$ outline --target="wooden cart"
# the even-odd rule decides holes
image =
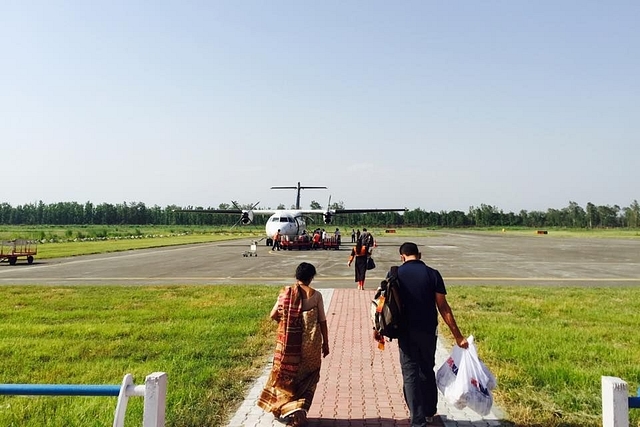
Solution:
[[[10,265],[15,265],[19,257],[25,257],[28,264],[32,264],[34,260],[34,257],[37,253],[37,242],[29,240],[19,239],[8,241],[0,241],[0,262],[4,261],[8,261]]]

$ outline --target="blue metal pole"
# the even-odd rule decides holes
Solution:
[[[45,395],[50,396],[54,395],[75,396],[118,396],[120,392],[120,385],[73,385],[63,384],[59,385],[51,384],[0,384],[0,395]]]
[[[637,397],[629,397],[628,404],[629,408],[636,408],[636,409],[640,408],[640,386],[637,391]]]

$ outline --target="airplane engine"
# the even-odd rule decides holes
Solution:
[[[246,225],[251,223],[253,220],[253,212],[251,211],[243,211],[241,215],[241,220],[242,224]]]
[[[332,214],[328,212],[324,214],[324,223],[326,224],[330,224],[332,220]]]

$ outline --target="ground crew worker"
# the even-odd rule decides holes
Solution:
[[[274,234],[273,238],[273,242],[272,251],[278,250],[279,252],[280,248],[280,239],[281,237],[280,230],[279,228],[275,234]]]

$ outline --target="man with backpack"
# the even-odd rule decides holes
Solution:
[[[411,427],[424,427],[432,423],[437,410],[438,393],[434,369],[437,340],[438,311],[460,347],[467,348],[468,342],[458,328],[452,311],[447,301],[445,284],[439,272],[421,261],[421,255],[415,243],[405,242],[399,249],[402,265],[397,268],[400,300],[402,301],[402,318],[403,326],[398,336],[398,342],[405,400],[410,412]]]
[[[370,248],[374,246],[374,240],[373,235],[369,232],[368,232],[366,228],[363,228],[363,231],[359,238],[361,240],[362,244],[368,248]]]

